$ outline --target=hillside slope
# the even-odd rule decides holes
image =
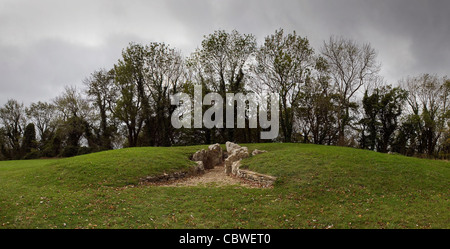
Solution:
[[[450,228],[449,192],[450,180],[450,164],[445,161],[419,159],[348,148],[299,144],[248,144],[249,149],[262,149],[270,152],[242,160],[243,167],[262,173],[278,176],[274,189],[252,189],[236,186],[219,187],[214,185],[194,187],[165,187],[136,185],[142,176],[189,169],[194,164],[187,158],[202,146],[163,148],[134,148],[104,152],[64,159],[0,162],[0,228]]]

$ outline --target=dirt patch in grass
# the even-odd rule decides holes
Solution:
[[[258,188],[263,187],[259,185],[259,184],[233,176],[229,176],[225,174],[224,166],[223,164],[214,167],[213,169],[206,170],[204,174],[190,177],[173,181],[156,183],[151,183],[150,185],[162,186],[167,187],[185,187],[196,186],[215,187],[232,186],[236,186],[250,188]]]

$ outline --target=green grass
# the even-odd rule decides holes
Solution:
[[[449,162],[405,157],[348,148],[299,144],[247,144],[250,149],[262,149],[270,151],[244,160],[243,167],[266,174],[278,176],[274,189],[249,189],[236,186],[222,187],[162,187],[138,185],[139,179],[145,176],[190,169],[194,163],[187,158],[197,150],[206,146],[162,148],[138,148],[109,151],[65,159],[0,162],[0,228],[450,228],[450,207],[449,203],[450,167]]]

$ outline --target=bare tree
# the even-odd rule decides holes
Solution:
[[[429,156],[434,154],[439,141],[446,127],[447,122],[449,119],[450,85],[446,78],[440,78],[436,75],[424,74],[416,77],[410,77],[400,82],[400,85],[409,92],[407,102],[410,108],[410,120],[413,120],[417,128],[416,131],[418,134],[417,141],[412,141],[413,144],[417,144],[416,152],[420,154],[426,152]]]
[[[92,109],[89,103],[83,94],[74,86],[67,86],[64,91],[61,95],[56,97],[53,102],[59,112],[62,120],[65,121],[72,117],[77,117],[85,119],[87,121],[91,121],[92,117]]]
[[[26,117],[25,110],[23,104],[19,104],[16,100],[10,99],[0,110],[0,122],[3,127],[4,136],[7,143],[6,145],[8,149],[9,155],[6,155],[12,159],[20,159],[21,155],[21,141],[26,122]]]
[[[356,104],[352,101],[357,92],[365,85],[370,84],[376,77],[379,71],[380,67],[376,60],[376,53],[369,43],[361,45],[352,40],[341,38],[332,37],[325,42],[321,50],[323,56],[327,62],[329,70],[335,90],[339,94],[338,107],[338,144],[345,145],[345,132],[352,120],[351,113],[352,109],[356,109]]]
[[[34,123],[39,133],[39,137],[42,143],[50,139],[56,128],[56,106],[50,103],[44,102],[39,101],[39,102],[31,104],[26,110],[27,115],[30,121]]]

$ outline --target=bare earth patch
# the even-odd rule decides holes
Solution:
[[[155,184],[151,184],[154,185],[169,187],[178,187],[201,186],[215,187],[230,186],[237,186],[249,188],[260,188],[259,184],[250,181],[235,177],[226,175],[224,168],[224,164],[215,166],[213,169],[206,170],[204,174],[174,181]]]

